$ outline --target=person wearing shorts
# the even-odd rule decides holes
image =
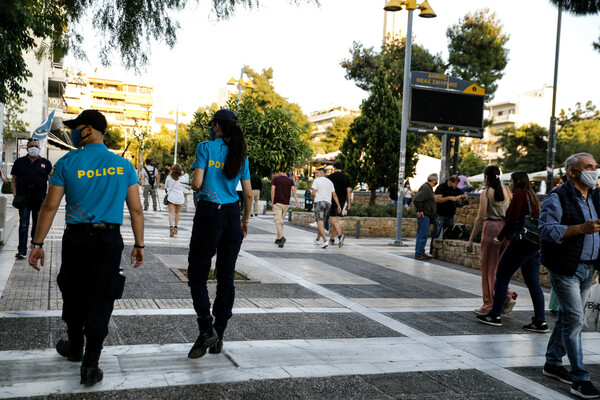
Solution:
[[[318,228],[317,238],[315,239],[314,244],[319,245],[323,248],[329,247],[325,232],[324,223],[326,216],[328,216],[332,205],[332,199],[334,200],[337,213],[341,214],[341,209],[338,198],[336,194],[333,182],[325,177],[325,172],[323,168],[316,171],[316,178],[312,185],[312,190],[311,195],[314,206],[315,218]]]
[[[283,235],[283,228],[285,215],[287,214],[289,208],[290,196],[293,193],[297,208],[299,203],[297,197],[296,188],[292,179],[286,176],[285,172],[280,171],[278,174],[273,177],[271,184],[271,201],[277,233],[275,244],[282,248],[287,240]]]

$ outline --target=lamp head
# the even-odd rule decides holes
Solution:
[[[424,0],[418,7],[421,11],[419,15],[419,17],[428,18],[433,18],[437,16],[429,4],[427,0]]]
[[[389,0],[384,7],[384,9],[385,11],[394,12],[402,10],[402,2],[399,0]]]
[[[254,89],[254,86],[251,80],[248,80],[245,84],[246,87],[250,89]]]
[[[234,77],[231,77],[229,81],[226,83],[229,85],[235,85],[237,82]]]

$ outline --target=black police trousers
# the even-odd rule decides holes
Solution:
[[[83,334],[86,339],[86,352],[99,353],[102,348],[102,344],[108,333],[108,325],[113,309],[114,300],[122,296],[125,281],[125,277],[119,273],[122,252],[124,247],[119,229],[94,229],[90,223],[80,225],[68,225],[63,235],[62,248],[62,264],[57,280],[63,299],[63,309],[62,318],[68,326],[69,340],[75,346],[83,344]]]
[[[220,205],[199,200],[194,218],[188,261],[188,276],[194,308],[199,317],[204,317],[210,315],[210,301],[207,286],[207,281],[212,259],[216,252],[216,269],[217,286],[212,315],[222,324],[231,318],[235,295],[234,278],[235,266],[243,237],[240,221],[240,210],[237,203]]]

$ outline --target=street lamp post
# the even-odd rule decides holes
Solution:
[[[556,123],[557,123],[555,114],[556,104],[556,95],[559,57],[559,53],[561,29],[562,6],[559,3],[558,10],[557,33],[556,41],[555,58],[553,89],[552,106],[549,133],[548,148],[547,171],[546,193],[550,193],[553,187],[553,182],[554,166],[556,146]]]
[[[238,104],[239,104],[241,100],[242,90],[243,86],[251,89],[255,88],[251,80],[245,81],[243,79],[244,72],[244,68],[242,68],[241,71],[240,79],[235,81],[235,77],[231,77],[229,81],[226,83],[229,85],[233,85],[237,84],[238,90],[238,100],[237,98]]]
[[[393,12],[400,11],[403,5],[408,12],[408,19],[405,48],[404,78],[402,104],[402,111],[401,132],[399,162],[398,179],[398,193],[397,210],[396,233],[395,241],[393,243],[394,246],[402,246],[402,218],[403,204],[402,200],[404,187],[406,151],[407,134],[409,121],[408,119],[410,99],[410,75],[412,36],[412,26],[413,12],[416,8],[421,10],[420,17],[430,18],[437,17],[426,0],[418,6],[415,0],[389,0],[383,10]]]
[[[174,113],[176,114],[176,127],[174,149],[174,158],[173,165],[177,164],[177,157],[178,137],[178,117],[181,113],[182,116],[186,116],[185,112],[182,111],[180,112],[177,105],[177,108],[175,112],[172,109],[169,113],[170,116]]]

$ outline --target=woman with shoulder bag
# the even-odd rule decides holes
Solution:
[[[530,184],[527,172],[516,172],[511,175],[510,187],[513,192],[513,199],[507,211],[505,226],[494,240],[496,246],[506,237],[510,238],[510,243],[503,254],[498,266],[494,291],[494,304],[489,314],[477,317],[481,323],[496,326],[501,326],[501,316],[502,306],[507,290],[508,285],[515,272],[520,268],[532,299],[535,315],[532,319],[532,323],[522,326],[524,330],[541,333],[549,332],[549,329],[545,321],[545,308],[544,297],[539,280],[540,260],[539,245],[528,239],[522,229],[527,216],[538,217],[540,208],[539,201]]]
[[[484,169],[484,178],[487,189],[480,196],[480,203],[478,212],[471,235],[466,247],[468,253],[473,253],[473,241],[483,223],[481,238],[481,268],[483,305],[473,311],[478,315],[485,315],[492,309],[494,288],[498,263],[508,243],[504,241],[499,245],[494,245],[493,240],[499,233],[505,225],[504,219],[509,205],[511,196],[509,190],[503,186],[500,180],[500,169],[496,166],[490,165]],[[505,312],[510,312],[515,303],[516,293],[510,292],[506,298]]]
[[[184,201],[184,187],[182,175],[183,175],[183,168],[178,164],[174,164],[170,172],[165,181],[165,190],[167,194],[165,198],[168,206],[170,230],[170,236],[172,237],[178,233],[178,225],[180,217],[180,213],[181,207]]]

